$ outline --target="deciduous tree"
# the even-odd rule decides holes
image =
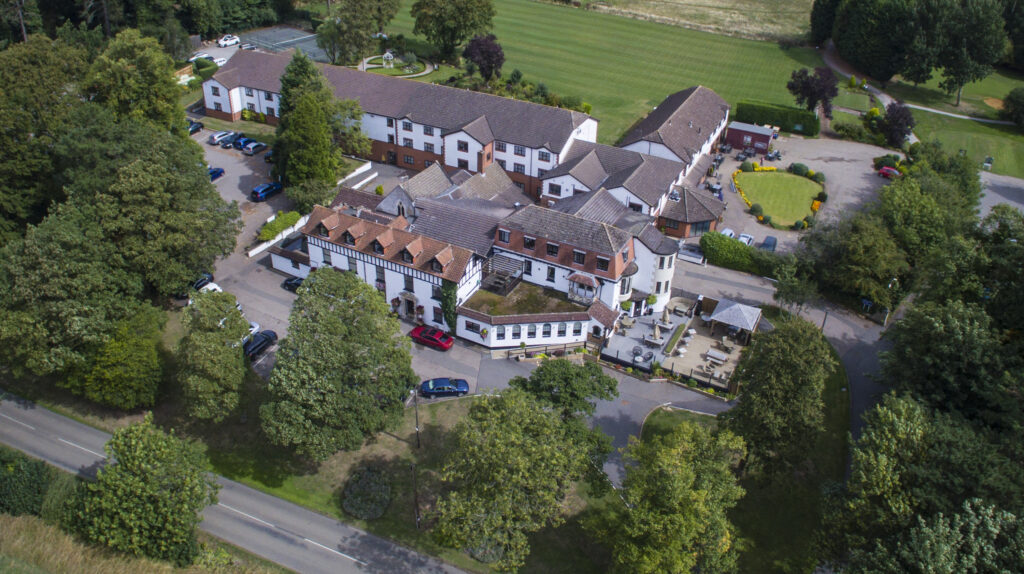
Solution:
[[[817,67],[812,75],[806,67],[793,72],[790,80],[787,84],[787,89],[795,98],[798,104],[805,107],[809,111],[814,111],[820,103],[826,117],[832,118],[832,99],[838,95],[837,79],[830,67]]]
[[[184,310],[183,319],[186,333],[178,349],[180,365],[180,380],[189,415],[195,418],[219,422],[236,409],[239,403],[242,384],[246,373],[245,360],[241,349],[242,341],[248,331],[248,324],[236,306],[235,297],[228,293],[205,292],[192,295],[192,303]]]
[[[949,221],[946,212],[933,195],[923,192],[918,178],[901,178],[880,189],[877,211],[894,238],[906,255],[909,263],[914,266],[932,249],[945,242],[947,238],[947,230],[955,228],[955,222]]]
[[[415,21],[413,33],[425,36],[429,42],[438,48],[442,57],[446,59],[454,56],[458,46],[473,35],[489,31],[495,12],[492,0],[416,0],[412,6],[411,13]]]
[[[1016,124],[1019,128],[1024,129],[1024,87],[1017,87],[1010,91],[1003,101],[1003,115],[1008,119]]]
[[[92,365],[91,371],[84,377],[78,391],[91,401],[124,410],[152,406],[156,401],[162,376],[162,366],[158,350],[166,317],[164,312],[148,304],[143,304],[131,316],[119,322],[110,338],[99,350]]]
[[[373,0],[369,3],[369,9],[377,32],[383,32],[385,28],[397,14],[401,5],[401,0]]]
[[[295,448],[299,453],[316,460],[323,460],[339,450],[358,448],[366,438],[394,424],[401,415],[408,391],[415,383],[407,337],[403,337],[397,320],[390,316],[390,307],[380,294],[353,274],[322,268],[306,280],[292,309],[289,322],[289,336],[281,342],[277,361],[268,386],[270,399],[261,409],[262,426],[269,439],[276,444]]]
[[[373,35],[375,24],[370,7],[353,0],[342,0],[341,16],[329,15],[316,30],[316,43],[326,53],[332,64],[347,64],[356,62],[369,53],[374,43]]]
[[[889,145],[895,147],[902,147],[908,136],[911,135],[916,122],[909,107],[900,102],[892,102],[886,108],[886,112],[880,124],[881,129]]]
[[[810,16],[811,30],[811,41],[817,46],[823,45],[832,35],[834,26],[835,16],[840,0],[814,0],[812,7]]]
[[[604,373],[598,364],[590,362],[577,365],[565,359],[557,359],[544,362],[531,373],[529,378],[515,377],[508,384],[514,388],[518,388],[532,395],[543,403],[555,409],[565,419],[592,415],[595,409],[594,400],[610,400],[619,396],[616,380]]]
[[[946,38],[940,55],[943,71],[940,86],[948,91],[957,95],[956,106],[960,105],[963,86],[969,83],[982,80],[993,72],[994,66],[1002,57],[1005,50],[1007,40],[1002,13],[1003,7],[998,0],[964,0],[958,3],[958,9],[946,24]]]
[[[485,36],[474,36],[467,45],[463,52],[463,57],[477,65],[484,80],[489,82],[494,76],[501,77],[500,71],[505,59],[503,51],[492,33]]]
[[[894,75],[904,69],[908,48],[914,38],[915,27],[913,4],[908,0],[841,0],[837,9],[832,37],[839,53],[847,62],[880,82],[886,82]]]

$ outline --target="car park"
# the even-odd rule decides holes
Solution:
[[[736,236],[735,232],[730,228],[726,228],[722,230],[719,232],[729,238],[735,238]]]
[[[267,147],[265,143],[251,140],[242,147],[242,152],[246,155],[252,156],[259,153]]]
[[[229,137],[234,136],[237,132],[229,131],[220,131],[210,135],[207,141],[211,145],[220,145],[223,141]]]
[[[256,186],[252,191],[250,195],[250,200],[254,202],[264,201],[282,191],[283,187],[281,183],[277,182],[271,182]]]
[[[222,139],[219,144],[222,148],[227,149],[233,147],[235,141],[241,138],[245,138],[244,134],[240,132],[232,132],[230,135]]]
[[[200,122],[196,122],[190,119],[188,121],[188,132],[190,136],[200,131],[204,128],[204,124]]]
[[[427,398],[432,398],[440,396],[463,396],[469,393],[469,386],[466,380],[462,379],[442,378],[434,378],[421,383],[420,388],[420,394]]]
[[[222,48],[227,47],[234,45],[238,45],[240,43],[240,39],[237,35],[227,34],[219,39],[217,42],[217,45]]]
[[[277,342],[278,338],[277,334],[273,331],[268,330],[264,330],[253,335],[243,346],[243,351],[246,357],[252,362]]]
[[[229,59],[223,58],[216,58],[212,61],[219,67],[222,67],[227,64],[228,60]]]
[[[232,148],[239,150],[245,149],[243,148],[250,143],[254,143],[256,141],[247,137],[239,137],[232,142]]]
[[[192,63],[199,59],[212,59],[212,56],[203,52],[199,52],[192,55],[186,62]]]
[[[894,168],[887,166],[883,166],[878,170],[877,174],[882,177],[889,179],[893,179],[898,177],[902,174]]]
[[[777,244],[777,238],[773,236],[766,236],[758,248],[766,251],[773,252],[776,250]]]
[[[447,351],[453,346],[454,342],[453,338],[439,329],[434,328],[421,325],[413,329],[409,334],[413,341],[443,351]]]
[[[211,182],[212,182],[223,176],[225,174],[225,170],[223,168],[215,167],[209,167],[208,170]]]
[[[287,279],[282,283],[282,287],[286,290],[293,292],[296,292],[299,287],[303,284],[303,278],[299,277],[292,277]]]
[[[752,235],[746,234],[740,234],[737,239],[741,242],[749,246],[753,245],[755,240]]]

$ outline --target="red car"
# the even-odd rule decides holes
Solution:
[[[411,331],[409,335],[415,342],[444,351],[450,350],[454,343],[454,339],[441,330],[435,328],[424,326],[418,326]]]
[[[900,176],[901,174],[899,171],[892,167],[884,166],[878,170],[878,175],[889,179],[893,179]]]

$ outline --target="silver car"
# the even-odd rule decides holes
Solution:
[[[208,139],[208,144],[213,145],[219,145],[222,141],[235,134],[235,132],[231,131],[220,131],[210,135]]]

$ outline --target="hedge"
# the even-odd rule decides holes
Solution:
[[[277,215],[274,220],[267,223],[261,228],[258,238],[261,241],[267,241],[272,239],[287,228],[292,226],[300,219],[301,215],[297,211],[285,212],[278,211]]]
[[[204,58],[200,58],[194,61],[193,65],[196,76],[197,75],[204,81],[209,80],[212,76],[219,68],[216,63]]]
[[[32,459],[15,450],[0,447],[0,513],[16,516],[23,515],[39,515],[49,486],[56,472],[41,461]]]
[[[700,244],[708,263],[721,267],[768,277],[774,277],[780,261],[779,255],[747,245],[734,238],[729,238],[718,232],[710,232],[702,235]]]
[[[820,130],[820,122],[814,113],[803,109],[762,102],[746,100],[737,104],[734,117],[736,121],[744,123],[779,126],[782,131],[799,133],[810,136],[816,136]]]

